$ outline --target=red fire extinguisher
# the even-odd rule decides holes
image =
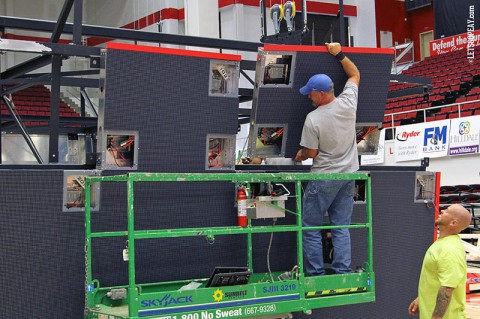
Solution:
[[[246,193],[243,187],[238,188],[237,197],[237,208],[238,222],[238,226],[245,227],[247,226],[247,198]]]

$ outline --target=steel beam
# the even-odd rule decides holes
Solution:
[[[246,70],[255,71],[256,69],[256,63],[258,62],[254,61],[247,60],[243,60],[241,61],[240,62],[240,67],[242,70]]]
[[[391,82],[392,80],[400,82],[425,85],[432,84],[432,82],[430,78],[422,77],[412,76],[401,74],[391,74],[390,77]]]
[[[83,57],[100,56],[101,52],[101,49],[96,47],[91,47],[71,44],[45,43],[42,44],[52,49],[51,54],[58,54],[68,56],[78,56]]]
[[[240,96],[239,99],[239,104],[251,101],[253,100],[253,97],[251,96]]]
[[[60,98],[60,77],[62,62],[62,57],[55,54],[52,58],[52,72],[51,97],[50,114],[49,137],[49,163],[58,163],[59,159],[58,160],[59,153],[58,149],[59,143],[59,120]]]
[[[14,78],[20,75],[22,75],[42,67],[47,65],[51,63],[51,56],[44,55],[22,63],[10,68],[3,72],[2,72],[0,77],[3,79],[7,79]]]
[[[36,148],[32,140],[31,139],[29,134],[25,127],[19,118],[13,110],[10,103],[11,103],[3,94],[1,97],[4,102],[5,105],[10,114],[11,118],[12,118],[19,129],[26,142],[36,159],[39,164],[43,164],[43,159],[42,159],[40,154]]]
[[[83,93],[82,95],[82,91],[84,91],[84,90],[83,86],[81,89],[80,100],[80,115],[81,117],[85,117],[86,116],[85,111],[85,99]]]
[[[250,123],[250,118],[248,117],[242,117],[238,119],[238,124],[243,125],[241,124],[246,124]]]
[[[60,81],[60,85],[63,86],[74,87],[78,87],[99,88],[99,79],[83,78],[65,77],[61,77]]]
[[[65,24],[70,13],[72,7],[75,0],[65,0],[64,4],[56,23],[50,39],[50,42],[54,43],[58,42],[63,31]]]
[[[239,108],[239,116],[250,116],[252,110],[249,108]]]
[[[133,30],[118,28],[87,25],[83,25],[82,32],[84,36],[107,37],[105,38],[120,39],[134,41],[150,42],[212,48],[256,52],[263,44],[259,42],[252,42],[190,36],[161,33]],[[4,16],[0,16],[0,27],[47,32],[51,32],[54,30],[56,23],[51,21],[21,18]],[[67,34],[73,34],[73,25],[70,23],[66,23],[63,30]]]
[[[335,25],[340,18],[340,10],[337,14],[335,21],[330,24],[330,28],[329,29],[325,35],[323,42],[325,43],[327,42],[331,42],[331,37],[335,28]]]
[[[78,127],[61,127],[60,130],[60,135],[77,134],[93,134],[97,132],[96,126],[88,127],[82,127],[76,126]],[[40,135],[44,135],[48,136],[49,132],[49,129],[47,125],[41,125],[37,126],[31,126],[29,127],[31,134]],[[10,133],[14,134],[18,132],[9,128],[5,125],[5,129],[9,129]],[[52,166],[47,166],[47,167],[51,168],[55,168],[58,166],[56,165]],[[3,124],[2,127],[3,129]]]
[[[12,78],[20,74],[24,74],[44,66],[50,63],[51,59],[49,57],[41,56],[32,59],[14,67],[2,73],[2,78]],[[64,5],[57,21],[53,29],[50,40],[53,44],[59,41],[64,26],[72,7],[74,0],[65,0]]]
[[[50,76],[49,74],[45,74],[45,75],[31,79],[25,80],[23,80],[21,84],[0,91],[1,95],[5,95],[12,94],[19,91],[23,90],[34,85],[41,84],[49,81],[50,80]],[[0,80],[0,84],[4,82]]]
[[[245,79],[253,85],[255,86],[255,82],[247,75],[249,74],[246,74],[246,72],[242,70],[240,70],[240,72],[245,78]]]
[[[50,73],[36,77],[16,79],[2,80],[0,78],[0,85],[8,85],[17,84],[16,86],[3,90],[3,92],[0,88],[0,95],[11,94],[17,92],[37,84],[51,85],[52,82]],[[79,87],[99,88],[99,79],[85,78],[81,78],[61,76],[60,81],[60,86]]]
[[[52,52],[48,52],[47,54],[31,59],[6,70],[1,74],[1,78],[6,79],[15,78],[19,76],[35,70],[51,63],[51,59],[50,54],[58,54],[68,56],[79,56],[84,57],[99,56],[101,52],[101,48],[91,47],[87,47],[79,45],[69,45],[54,43],[44,43],[44,45],[52,49]]]
[[[239,95],[246,96],[253,96],[253,89],[244,88],[240,88],[238,89]]]
[[[74,44],[81,45],[82,30],[83,18],[83,0],[75,0],[74,7],[74,14],[73,35],[73,42]]]
[[[344,11],[344,7],[343,0],[339,0],[339,15],[340,19],[339,23],[340,35],[340,43],[342,46],[346,46],[347,45],[345,37],[345,30]]]
[[[80,76],[91,75],[99,75],[100,71],[99,69],[95,69],[91,70],[87,70],[71,71],[67,71],[61,72],[61,76],[64,77]],[[17,83],[21,82],[24,79],[28,79],[45,75],[47,74],[49,75],[52,73],[36,73],[34,74],[27,74],[23,76],[19,76],[16,80],[4,80],[0,79],[0,83],[8,84]]]
[[[268,18],[267,17],[265,0],[260,0],[259,7],[260,5],[261,15],[261,40],[263,43],[263,39],[266,37],[267,29],[267,22],[266,22]]]
[[[88,107],[92,112],[94,116],[98,118],[98,113],[93,104],[88,94],[85,90],[85,88],[81,88],[80,92],[82,100],[85,102],[85,106],[89,106]]]
[[[65,125],[69,125],[96,126],[97,124],[97,118],[93,117],[84,117],[86,118],[78,117],[60,117],[59,122],[62,126]],[[49,122],[51,117],[46,116],[22,115],[21,117],[23,122],[32,122],[30,121],[39,122]],[[13,117],[10,115],[3,115],[2,118],[5,122],[1,125],[2,129],[7,127],[11,127],[14,121]]]

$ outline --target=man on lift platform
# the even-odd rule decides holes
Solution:
[[[311,77],[305,86],[300,89],[300,94],[307,95],[316,109],[307,115],[303,128],[300,144],[303,148],[299,150],[294,160],[302,161],[313,157],[312,173],[355,173],[359,168],[355,126],[358,97],[358,88],[360,80],[360,72],[353,62],[343,52],[339,43],[326,43],[327,51],[336,58],[342,66],[348,78],[342,93],[336,98],[334,94],[334,84],[329,76],[324,74],[317,74]],[[303,198],[303,227],[323,226],[323,218],[327,211],[331,225],[350,225],[353,208],[354,180],[318,180],[309,182]],[[320,230],[303,231],[303,251],[305,259],[305,270],[308,276],[325,275],[322,241],[322,235]],[[351,252],[350,233],[348,229],[332,229],[332,238],[334,249],[332,269],[336,274],[351,273]]]

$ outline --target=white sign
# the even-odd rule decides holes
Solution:
[[[471,116],[473,117],[468,117],[453,119],[451,121],[450,143],[449,152],[449,156],[454,156],[472,154],[479,154],[480,138],[479,139],[480,131],[480,116]]]
[[[385,142],[385,129],[381,130],[380,132],[378,150],[376,155],[362,155],[361,158],[361,165],[381,164],[384,163],[385,157],[385,150],[384,152],[385,146],[384,148]]]
[[[421,158],[423,137],[425,125],[423,122],[418,124],[408,125],[403,125],[396,128],[395,143],[395,160],[396,162],[417,160]]]
[[[426,157],[433,158],[444,157],[448,155],[449,138],[450,124],[450,120],[443,120],[441,121],[426,122],[423,131],[423,137],[421,141],[421,147],[420,158],[424,158]]]

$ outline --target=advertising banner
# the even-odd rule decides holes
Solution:
[[[426,158],[424,157],[434,158],[448,156],[449,138],[450,124],[450,120],[443,120],[441,121],[426,122],[423,130],[422,147],[420,154],[420,158]]]
[[[472,154],[479,154],[480,138],[479,139],[480,131],[480,116],[471,116],[473,117],[468,117],[453,119],[451,121],[450,143],[449,152],[449,156],[454,156]]]
[[[417,160],[421,158],[423,141],[424,139],[424,133],[425,123],[418,123],[420,124],[406,125],[400,126],[396,128],[395,143],[395,160],[396,162]]]
[[[470,46],[474,47],[475,46],[480,45],[480,29],[475,31],[461,34],[440,39],[429,42],[430,50],[430,55],[434,56],[458,50],[465,49]]]

